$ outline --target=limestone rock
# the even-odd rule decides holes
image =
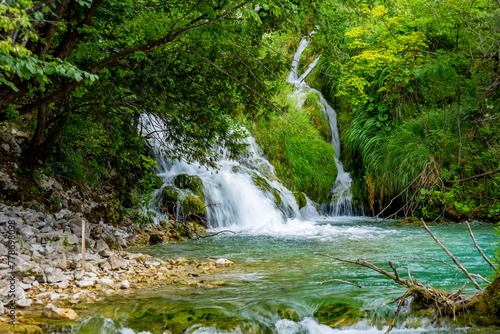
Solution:
[[[222,258],[215,260],[215,266],[219,268],[224,267],[229,267],[233,265],[235,263],[227,259]]]
[[[28,307],[32,305],[33,301],[32,299],[21,299],[16,301],[16,305],[20,307]]]
[[[63,319],[74,320],[78,317],[76,312],[74,310],[67,308],[58,308],[54,306],[54,305],[50,303],[44,309],[43,313],[47,318],[54,319]]]

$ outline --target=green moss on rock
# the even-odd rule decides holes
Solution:
[[[307,205],[307,200],[305,194],[301,192],[294,192],[293,194],[299,207],[299,209],[301,209]]]
[[[272,187],[266,180],[255,173],[253,173],[252,178],[254,184],[260,189],[265,192],[271,193],[275,199],[275,202],[278,208],[281,205],[282,201],[278,190]]]
[[[300,320],[296,310],[294,309],[278,309],[278,311],[277,312],[281,319],[287,319],[295,322],[299,322]]]
[[[181,193],[179,189],[173,186],[167,186],[163,189],[162,194],[162,203],[165,208],[167,212],[172,214],[175,213],[176,207],[176,203],[180,202],[182,197]]]
[[[175,177],[174,182],[174,183],[178,188],[182,189],[186,189],[190,190],[193,194],[199,198],[204,202],[203,183],[201,179],[197,176],[190,175],[186,174],[180,174]]]
[[[359,318],[360,314],[356,308],[349,304],[340,302],[322,306],[316,311],[314,315],[317,319],[319,323],[327,325],[331,327],[346,326],[354,324]]]

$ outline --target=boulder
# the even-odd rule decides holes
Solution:
[[[177,188],[173,186],[167,186],[163,189],[162,194],[162,203],[168,214],[175,214],[176,212],[177,203],[179,203],[183,197],[181,191]]]
[[[168,241],[168,237],[163,231],[157,230],[152,230],[149,235],[150,235],[150,244],[154,245],[155,244],[160,244],[164,243]]]
[[[186,174],[179,174],[174,178],[174,183],[178,188],[183,189],[187,189],[189,190],[202,201],[204,202],[203,183],[200,177]]]
[[[53,304],[50,303],[44,308],[43,313],[47,318],[54,319],[61,319],[74,320],[78,317],[76,312],[74,310],[67,308],[58,308],[53,305]]]
[[[188,195],[183,201],[183,212],[186,217],[187,215],[189,219],[197,221],[201,221],[201,220],[198,216],[202,217],[202,218],[206,217],[207,211],[207,209],[204,202],[197,197],[192,195]]]

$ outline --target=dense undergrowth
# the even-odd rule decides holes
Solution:
[[[491,23],[500,16],[500,9],[483,2],[472,5],[471,12],[465,15],[460,1],[432,4],[417,0],[411,4],[397,1],[393,3],[366,4],[355,9],[340,6],[336,9],[337,17],[345,17],[343,24],[316,36],[316,48],[323,50],[323,57],[312,81],[334,105],[339,113],[339,126],[343,148],[341,158],[353,177],[353,193],[375,215],[381,213],[384,217],[393,214],[397,217],[415,216],[427,219],[445,218],[453,220],[472,219],[490,220],[497,223],[500,219],[500,117],[498,56],[485,50],[494,44],[500,33]]]
[[[257,141],[265,153],[269,161],[275,168],[277,175],[289,190],[303,192],[316,202],[321,203],[325,200],[337,175],[335,163],[335,150],[329,142],[330,130],[318,102],[317,94],[311,92],[306,96],[302,107],[298,110],[296,98],[292,98],[293,88],[284,86],[274,100],[287,113],[283,114],[276,112],[268,117],[259,119],[255,124],[252,131]]]

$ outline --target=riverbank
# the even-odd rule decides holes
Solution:
[[[78,305],[92,303],[110,295],[128,293],[155,284],[169,285],[174,284],[187,285],[199,288],[212,288],[224,285],[224,281],[211,280],[210,276],[219,268],[231,266],[232,262],[225,259],[208,259],[204,263],[182,258],[163,260],[146,254],[130,252],[121,249],[131,246],[147,245],[152,237],[164,242],[168,240],[168,231],[163,231],[160,226],[150,232],[133,225],[127,225],[116,227],[100,222],[96,224],[89,223],[81,214],[64,209],[54,214],[48,214],[28,208],[0,204],[0,333],[41,333],[44,321],[51,319],[65,321],[78,319]],[[86,222],[85,259],[85,270],[82,270],[82,220]],[[13,320],[16,326],[8,324]]]

